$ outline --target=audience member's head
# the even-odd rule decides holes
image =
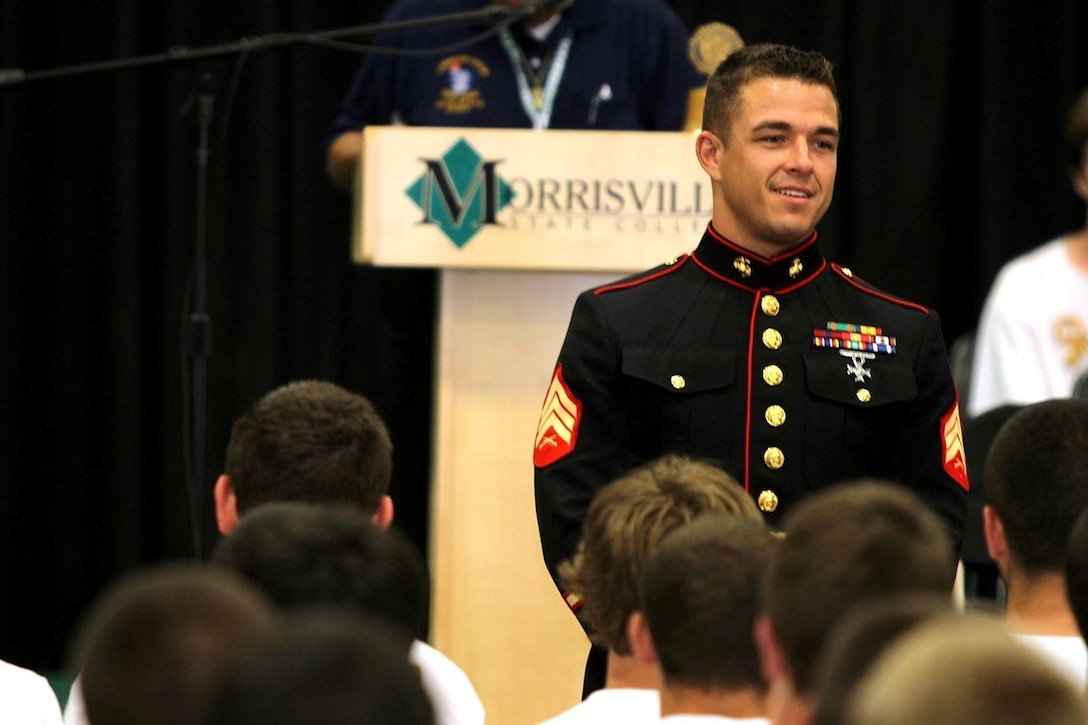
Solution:
[[[763,523],[737,516],[707,514],[681,526],[664,537],[643,568],[640,580],[639,612],[632,616],[631,635],[637,655],[645,652],[657,662],[662,674],[662,714],[705,712],[691,707],[695,701],[705,708],[716,695],[728,695],[733,706],[751,708],[745,711],[718,712],[733,717],[763,716],[763,698],[766,689],[752,635],[753,626],[759,609],[763,578],[777,540]]]
[[[416,639],[425,640],[429,617],[429,577],[420,552],[396,529],[381,530],[358,507],[319,505],[296,502],[266,503],[252,510],[240,522],[234,532],[218,541],[210,562],[234,570],[266,592],[276,604],[290,612],[311,605],[342,606],[382,617]]]
[[[956,564],[947,532],[939,519],[906,487],[877,479],[840,484],[810,495],[791,511],[783,523],[786,537],[773,558],[766,585],[765,615],[757,623],[757,640],[766,676],[777,693],[775,705],[803,711],[811,706],[812,673],[815,659],[832,628],[845,613],[865,600],[883,596],[915,592],[951,596]]]
[[[1069,537],[1077,517],[1088,505],[1088,399],[1054,399],[1030,405],[1017,412],[1005,422],[992,443],[985,463],[986,499],[984,525],[988,548],[1009,588],[1011,596],[1020,579],[1031,579],[1044,575],[1062,575]]]
[[[986,616],[970,614],[934,618],[901,637],[872,665],[847,703],[846,725],[978,725],[1083,725],[1088,718],[1083,694],[1039,656],[1014,639],[1001,624]]]
[[[637,607],[637,589],[639,572],[646,559],[667,532],[703,513],[730,513],[762,522],[762,517],[751,498],[733,478],[715,466],[674,455],[667,455],[633,470],[601,489],[591,503],[584,525],[584,537],[574,557],[560,567],[559,573],[566,589],[584,599],[578,615],[593,628],[590,637],[593,642],[621,655],[631,655],[626,629],[629,617]]]
[[[88,720],[96,725],[188,725],[197,721],[216,670],[229,653],[275,626],[278,618],[271,603],[251,585],[229,572],[208,570],[196,565],[170,564],[139,571],[112,583],[95,601],[78,627],[72,657],[73,670],[78,671]]]
[[[1088,88],[1084,88],[1079,94],[1068,110],[1066,120],[1064,137],[1067,163],[1070,172],[1074,177],[1074,181],[1081,184],[1076,188],[1083,196],[1088,196],[1088,181],[1085,177],[1088,148]]]
[[[1066,579],[1066,589],[1070,605],[1082,637],[1088,644],[1088,508],[1079,515],[1071,534],[1065,567]]]
[[[959,616],[950,598],[944,595],[918,594],[914,595],[896,595],[864,602],[848,612],[832,630],[815,663],[813,691],[816,709],[813,725],[842,725],[846,702],[860,679],[866,674],[872,664],[891,644],[923,622],[939,616]]]
[[[212,691],[206,725],[270,724],[283,725],[428,725],[434,722],[434,713],[417,672],[408,659],[409,639],[395,634],[382,620],[342,610],[314,610],[293,617],[284,625],[239,649],[226,663]]]
[[[234,423],[228,445],[225,470],[215,485],[217,520],[221,533],[229,533],[237,524],[238,518],[253,507],[272,501],[303,501],[315,503],[345,503],[359,506],[384,527],[393,519],[392,502],[388,494],[392,470],[392,445],[386,426],[368,399],[328,382],[311,380],[289,383],[267,394]]]

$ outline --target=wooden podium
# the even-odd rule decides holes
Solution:
[[[653,266],[694,247],[710,218],[710,185],[694,157],[694,134],[377,127],[364,131],[364,154],[356,190],[352,256],[357,263],[441,268],[430,539],[433,580],[433,644],[465,669],[485,704],[488,725],[525,725],[549,718],[579,701],[588,641],[552,584],[542,560],[534,510],[532,451],[539,411],[578,292],[625,274]]]

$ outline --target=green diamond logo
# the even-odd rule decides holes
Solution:
[[[498,224],[497,215],[515,196],[509,185],[496,173],[496,167],[502,160],[486,160],[462,137],[439,159],[422,159],[426,167],[425,171],[405,192],[423,212],[423,223],[436,224],[458,248],[462,248],[485,224]]]

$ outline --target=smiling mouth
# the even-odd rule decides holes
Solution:
[[[805,199],[810,198],[811,194],[797,190],[789,189],[783,189],[781,190],[776,190],[775,193],[792,198]]]

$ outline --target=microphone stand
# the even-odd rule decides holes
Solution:
[[[494,3],[477,10],[409,20],[361,25],[308,33],[274,33],[206,47],[193,49],[182,46],[170,49],[164,53],[124,58],[29,72],[19,68],[0,68],[0,89],[37,81],[64,78],[94,73],[123,70],[174,63],[192,62],[296,44],[320,44],[324,40],[336,40],[348,37],[368,37],[441,27],[483,23],[515,22],[554,8],[568,5],[574,0],[532,0],[518,7]]]
[[[177,47],[161,53],[27,72],[19,68],[0,69],[0,91],[40,81],[177,63],[187,63],[302,43],[321,45],[323,41],[351,37],[367,37],[441,27],[482,23],[497,25],[501,23],[510,24],[568,4],[574,0],[531,0],[518,7],[492,3],[477,10],[395,22],[362,25],[311,33],[277,33],[196,49]],[[193,554],[197,560],[203,559],[203,483],[205,467],[208,356],[211,351],[211,323],[208,307],[206,240],[207,233],[209,138],[213,117],[214,99],[211,74],[204,73],[191,100],[196,100],[198,126],[194,255],[194,304],[188,319],[187,352],[190,357],[191,396],[189,402],[187,468]]]

